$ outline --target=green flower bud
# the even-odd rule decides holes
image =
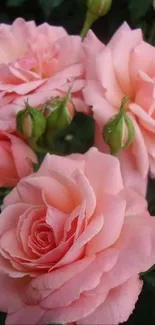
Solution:
[[[87,4],[88,10],[98,18],[102,16],[106,15],[110,8],[112,3],[112,0],[87,0]]]
[[[84,39],[88,31],[91,27],[94,22],[99,18],[107,14],[111,6],[112,2],[112,0],[87,0],[87,10],[85,19],[84,24],[82,30],[80,34],[82,38],[83,39]]]
[[[66,129],[70,124],[74,116],[74,112],[75,112],[74,106],[71,100],[70,99],[70,90],[64,98],[57,98],[51,101],[51,102],[46,108],[47,112],[46,123],[46,127],[45,136],[46,144],[51,148],[52,145],[56,136],[62,131]]]
[[[105,125],[103,129],[103,136],[105,143],[109,145],[110,149],[112,155],[118,155],[122,149],[123,150],[125,148],[130,146],[134,140],[135,136],[135,133],[134,126],[131,120],[126,114],[125,109],[125,105],[127,101],[127,97],[124,97],[122,101],[119,114],[116,115],[111,118],[110,119]]]
[[[23,134],[26,138],[30,139],[32,138],[36,140],[36,141],[41,137],[45,130],[46,126],[46,120],[42,111],[35,109],[26,103],[26,105],[25,109],[22,110],[17,113],[16,120],[16,127],[19,132]]]

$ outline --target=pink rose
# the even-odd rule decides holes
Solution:
[[[14,135],[7,134],[6,132],[0,132],[0,187],[11,187],[16,185],[20,179],[28,175],[33,172],[33,163],[37,163],[37,158],[33,151],[26,145],[26,143]]]
[[[124,96],[128,96],[130,101],[127,110],[127,114],[132,120],[135,127],[135,140],[132,146],[121,154],[120,157],[123,175],[126,179],[127,186],[133,184],[138,190],[145,187],[145,180],[148,174],[148,170],[150,169],[152,176],[155,177],[155,96],[154,92],[155,86],[155,48],[143,41],[141,29],[131,30],[125,22],[115,34],[107,46],[99,46],[98,51],[93,54],[92,49],[96,43],[90,35],[86,39],[84,46],[87,52],[88,62],[87,85],[84,91],[85,100],[88,105],[91,105],[97,125],[96,144],[102,151],[103,140],[101,137],[101,130],[110,117],[118,113],[121,101]]]
[[[83,54],[80,36],[69,36],[65,30],[61,27],[57,27],[51,26],[45,23],[37,27],[33,21],[27,22],[20,18],[11,25],[0,24],[0,29],[0,129],[4,130],[15,129],[15,117],[17,112],[23,108],[25,99],[32,106],[37,107],[45,103],[53,97],[64,96],[72,84],[72,89],[73,101],[77,110],[82,111],[88,110],[83,101],[81,90],[84,86],[83,73],[84,75]]]
[[[147,204],[144,198],[131,190],[124,189],[118,159],[109,155],[100,153],[97,149],[93,148],[84,155],[79,154],[63,157],[48,154],[38,172],[22,180],[4,200],[3,209],[0,218],[0,265],[1,269],[0,284],[0,309],[8,313],[6,324],[26,324],[44,324],[76,322],[78,324],[116,324],[126,321],[133,310],[142,287],[138,274],[146,270],[154,263],[155,255],[155,219],[150,216],[147,211]]]

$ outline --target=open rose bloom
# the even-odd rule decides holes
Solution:
[[[20,179],[26,176],[27,176],[33,172],[33,164],[37,163],[37,157],[35,154],[27,144],[15,135],[9,134],[0,131],[0,187],[11,187],[16,185]]]
[[[119,112],[121,100],[126,95],[129,99],[129,103],[127,109],[127,114],[133,122],[135,130],[135,139],[132,146],[124,151],[119,157],[121,162],[121,166],[124,178],[126,178],[126,185],[135,187],[137,190],[144,189],[145,179],[147,178],[149,169],[153,177],[155,177],[155,47],[143,41],[141,29],[131,30],[125,22],[114,35],[108,44],[105,46],[96,39],[92,32],[89,32],[88,36],[85,41],[84,47],[88,57],[87,64],[87,85],[84,91],[85,99],[86,103],[92,106],[93,114],[97,124],[96,129],[96,145],[101,151],[106,151],[101,134],[103,126],[107,123],[108,119]]]
[[[44,324],[76,322],[78,324],[118,324],[127,320],[134,308],[143,284],[139,277],[139,273],[143,272],[153,265],[155,258],[155,219],[148,214],[146,200],[130,189],[124,188],[121,175],[119,160],[107,154],[100,153],[97,149],[93,148],[83,155],[78,154],[65,157],[60,157],[53,155],[47,155],[38,172],[20,181],[17,186],[5,197],[2,212],[0,216],[0,310],[8,313],[6,324]]]
[[[83,101],[81,90],[84,86],[83,73],[84,75],[83,57],[83,53],[81,45],[81,40],[79,36],[69,36],[65,30],[61,27],[57,27],[51,26],[45,23],[37,27],[33,21],[26,23],[23,19],[19,18],[11,25],[0,24],[0,130],[15,130],[15,120],[16,114],[19,110],[23,109],[24,101],[28,101],[29,104],[36,108],[56,97],[63,97],[66,93],[72,84],[72,88],[73,102],[77,110],[82,111],[87,111],[87,108]]]

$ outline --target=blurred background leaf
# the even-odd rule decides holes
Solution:
[[[48,18],[49,17],[52,10],[60,6],[61,4],[64,0],[39,0],[38,3],[46,18]],[[22,0],[24,1],[26,0]]]
[[[13,7],[18,7],[24,4],[27,0],[7,0],[7,6],[10,7],[8,6]]]
[[[90,117],[81,113],[77,113],[72,121],[72,122],[66,130],[58,135],[55,141],[55,147],[57,151],[57,154],[66,155],[73,153],[79,152],[80,153],[85,153],[89,148],[93,146],[94,142],[94,120]]]
[[[135,21],[138,20],[146,15],[152,5],[153,1],[151,0],[129,0],[128,6],[131,18]]]

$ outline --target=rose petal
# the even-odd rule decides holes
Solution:
[[[96,253],[105,249],[109,247],[115,243],[119,237],[120,233],[121,233],[124,222],[124,216],[125,212],[126,204],[125,200],[119,199],[118,197],[112,196],[108,194],[104,194],[100,199],[97,204],[97,208],[95,213],[102,213],[104,217],[104,224],[102,228],[99,233],[94,236],[88,243],[86,247],[86,253],[90,255],[91,254]],[[115,227],[112,226],[115,225]]]
[[[106,155],[102,153],[101,153],[95,148],[89,150],[86,156],[86,161],[85,172],[92,187],[95,193],[97,198],[100,197],[100,193],[105,192],[116,195],[123,187],[123,186],[120,169],[119,160],[116,158],[110,155]]]
[[[89,324],[93,324],[95,325],[100,324],[109,325],[114,324],[118,324],[126,321],[129,317],[135,307],[135,304],[141,291],[142,287],[142,283],[137,277],[133,277],[119,287],[115,289],[112,290],[109,294],[106,300],[91,314],[87,317],[77,322],[80,325]]]

